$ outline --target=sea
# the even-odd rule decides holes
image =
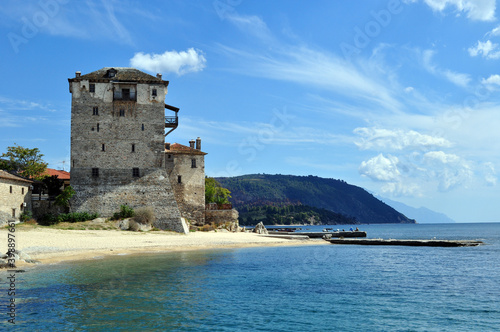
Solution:
[[[482,240],[484,246],[451,248],[329,245],[200,250],[170,253],[97,257],[93,260],[37,266],[15,274],[15,297],[8,295],[9,276],[5,270],[0,273],[0,330],[31,331],[500,331],[500,223],[470,223],[466,224],[427,224],[359,225],[360,230],[367,231],[369,238]],[[15,302],[15,324],[9,321],[9,306],[13,297]],[[310,230],[321,230],[326,226],[309,226]],[[329,226],[346,230],[352,226]]]

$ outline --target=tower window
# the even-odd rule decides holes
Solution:
[[[138,177],[140,176],[139,169],[140,168],[133,168],[132,171],[132,176],[134,177]]]
[[[96,128],[98,133],[99,131],[99,123],[97,123],[97,127]]]
[[[132,144],[131,148],[131,152],[135,152],[135,144]]]
[[[196,168],[196,159],[191,159],[191,168]]]
[[[120,109],[119,114],[121,116],[125,116],[125,110],[124,109]]]
[[[22,193],[24,196],[24,188],[20,188],[22,189]]]
[[[182,179],[181,175],[178,175],[178,182],[179,184],[182,183]]]
[[[152,89],[152,96],[157,96],[157,89]]]
[[[141,128],[143,132],[144,130],[144,124],[142,124],[142,128]]]
[[[93,115],[99,115],[98,112],[98,107],[93,107]]]
[[[105,151],[105,144],[103,143],[101,147],[101,151]]]
[[[92,168],[92,177],[99,177],[99,168]]]
[[[91,84],[93,83],[89,84],[89,92],[94,93],[95,91],[95,84]]]
[[[14,192],[13,191],[13,187],[11,185],[10,187],[10,193]]]

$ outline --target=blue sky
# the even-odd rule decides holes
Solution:
[[[309,175],[340,179],[365,188],[375,194],[418,207],[423,206],[446,214],[459,222],[500,221],[497,203],[500,194],[497,171],[500,167],[500,69],[500,23],[496,0],[282,1],[219,0],[211,1],[91,1],[47,0],[29,1],[3,0],[0,4],[0,73],[2,80],[0,95],[0,152],[15,144],[39,148],[52,168],[68,170],[70,151],[70,115],[71,99],[67,80],[80,71],[84,74],[105,67],[134,67],[154,75],[159,72],[170,82],[167,103],[180,108],[180,127],[167,137],[167,141],[187,144],[190,139],[200,136],[206,156],[206,173],[210,176],[232,176],[254,173]]]

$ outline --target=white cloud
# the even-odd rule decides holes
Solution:
[[[197,72],[203,70],[206,65],[206,60],[201,51],[190,48],[188,50],[179,52],[175,51],[167,51],[162,54],[149,54],[141,52],[135,54],[130,60],[130,65],[136,68],[145,70],[153,73],[164,72],[162,73],[172,72],[181,75],[191,72]]]
[[[424,154],[424,159],[429,161],[432,162],[437,161],[444,164],[456,164],[460,162],[460,158],[456,155],[452,154],[446,154],[445,152],[441,151],[431,151]]]
[[[442,151],[432,151],[424,154],[424,160],[429,167],[428,174],[433,178],[438,179],[438,189],[441,191],[447,191],[459,185],[464,185],[473,178],[474,172],[469,162],[464,160],[455,154],[448,154]]]
[[[260,17],[254,16],[248,16],[240,15],[233,13],[226,16],[227,19],[241,30],[247,33],[249,33],[261,39],[266,40],[272,39],[272,35],[268,28],[266,24]]]
[[[435,11],[443,12],[447,7],[455,7],[456,11],[466,13],[467,17],[472,20],[487,21],[491,21],[495,19],[496,4],[495,0],[424,0],[425,3]]]
[[[136,7],[126,1],[119,2],[115,1],[36,1],[26,2],[20,7],[18,1],[6,0],[2,2],[2,19],[7,24],[12,25],[16,34],[20,34],[25,37],[19,30],[19,25],[30,24],[33,28],[33,36],[39,33],[60,36],[93,40],[107,40],[115,43],[133,45],[133,37],[130,32],[135,30],[133,26],[134,19],[140,16],[147,17],[150,21],[154,20],[154,15]]]
[[[500,36],[500,26],[498,26],[496,27],[487,33],[486,32],[486,36]]]
[[[500,58],[500,55],[499,44],[495,43],[493,43],[489,40],[485,42],[478,41],[476,46],[472,47],[468,49],[469,55],[473,57],[480,55],[488,59],[496,59]]]
[[[389,155],[386,158],[383,154],[379,154],[379,155],[366,161],[362,162],[359,168],[359,173],[372,179],[376,181],[390,182],[397,181],[401,174],[398,169],[398,165],[399,161],[397,157]]]
[[[399,182],[389,182],[383,184],[381,188],[382,193],[386,194],[390,194],[394,196],[421,196],[421,190],[420,186],[414,183],[406,182],[405,183]]]
[[[500,75],[496,74],[492,75],[486,79],[483,78],[481,81],[482,84],[493,85],[500,85]]]
[[[487,162],[483,164],[483,170],[484,178],[487,184],[491,186],[497,185],[496,184],[497,180],[496,171],[494,166],[493,163],[489,162]]]
[[[394,130],[374,128],[364,128],[355,128],[354,133],[362,137],[361,139],[355,143],[361,150],[392,150],[417,149],[435,147],[450,147],[452,143],[443,138],[422,134],[412,130],[405,131],[400,129]]]
[[[440,68],[433,63],[432,59],[435,55],[435,51],[431,50],[426,50],[422,52],[422,62],[425,69],[429,72],[437,76],[441,76],[454,84],[458,86],[465,87],[469,84],[470,80],[470,75],[466,74],[454,72],[450,70]]]

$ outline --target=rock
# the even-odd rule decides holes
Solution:
[[[120,228],[122,230],[128,230],[130,226],[130,219],[123,219],[119,221],[118,220],[117,227]]]
[[[137,223],[139,229],[137,230],[140,231],[144,231],[142,232],[150,231],[152,229],[152,225],[150,224],[145,224]]]
[[[266,228],[265,227],[262,222],[261,222],[257,224],[253,230],[253,232],[260,234],[268,234],[268,232]]]
[[[106,219],[104,218],[95,218],[97,219],[93,219],[92,222],[95,223],[105,223],[106,221]]]

